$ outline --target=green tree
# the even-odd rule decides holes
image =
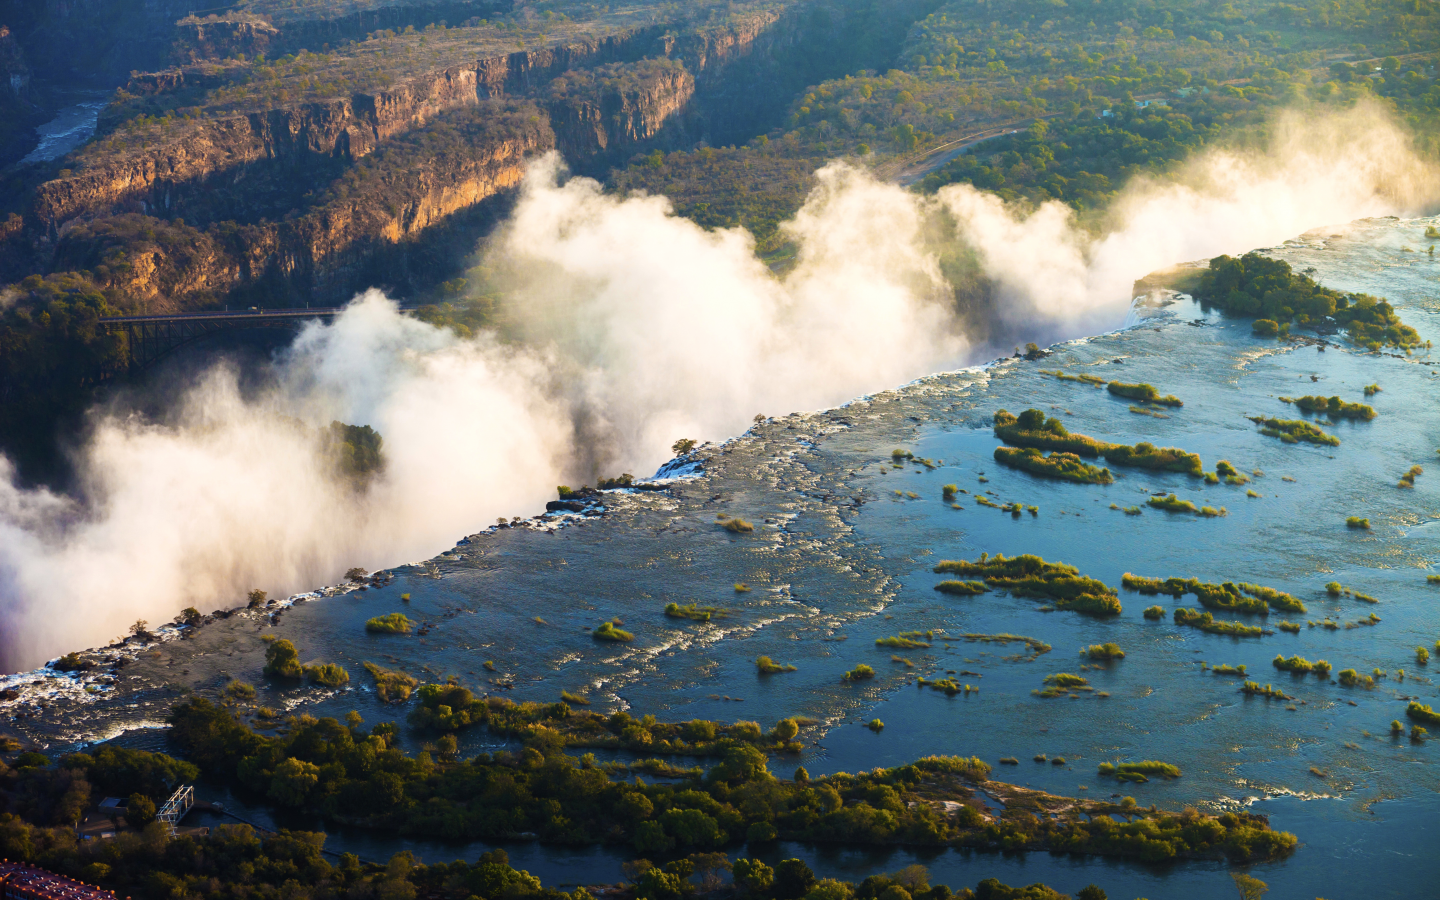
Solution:
[[[773,883],[774,877],[774,870],[769,866],[761,861],[747,858],[739,858],[733,865],[733,877],[736,884],[753,893],[760,894],[767,892]]]
[[[312,763],[289,757],[276,766],[272,776],[267,796],[280,805],[296,807],[303,805],[310,791],[318,784],[320,776],[320,768]]]
[[[1265,882],[1246,874],[1232,871],[1231,876],[1238,890],[1241,900],[1259,900],[1268,890],[1268,886]]]
[[[154,801],[144,794],[136,793],[130,795],[127,801],[125,817],[127,824],[136,829],[142,829],[156,819],[157,810]]]
[[[304,671],[299,661],[298,650],[290,640],[282,638],[271,642],[266,651],[266,662],[263,673],[270,677],[297,679],[303,677]]]

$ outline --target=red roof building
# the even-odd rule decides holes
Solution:
[[[115,900],[114,893],[64,877],[37,867],[0,859],[0,900]]]

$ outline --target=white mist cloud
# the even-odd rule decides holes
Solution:
[[[1214,150],[1189,161],[1176,180],[1163,182],[1142,179],[1128,185],[1108,217],[1109,227],[1096,238],[1077,230],[1071,210],[1053,201],[1026,215],[1010,211],[995,197],[965,185],[947,186],[936,198],[958,222],[960,234],[979,253],[985,273],[995,280],[1003,296],[996,312],[1011,324],[1030,323],[1056,337],[1071,337],[1113,327],[1124,318],[1134,280],[1177,263],[1270,246],[1314,228],[1344,224],[1361,217],[1420,214],[1440,199],[1440,176],[1414,153],[1409,136],[1376,107],[1360,106],[1344,113],[1323,117],[1288,115],[1275,121],[1267,153]]]
[[[381,567],[432,554],[499,517],[537,511],[560,484],[621,472],[653,472],[677,437],[713,440],[742,431],[752,416],[827,406],[961,362],[971,349],[958,328],[936,259],[945,242],[968,241],[999,292],[995,316],[1032,337],[1064,338],[1118,326],[1127,311],[1132,280],[1179,261],[1268,245],[1317,225],[1406,210],[1435,196],[1432,172],[1417,162],[1399,131],[1359,112],[1334,123],[1285,123],[1269,156],[1212,153],[1196,161],[1177,185],[1138,184],[1117,205],[1113,227],[1096,238],[1076,230],[1068,209],[1052,204],[1022,215],[970,187],[950,186],[934,198],[918,197],[838,163],[821,170],[817,188],[787,229],[799,250],[792,272],[777,278],[756,257],[744,231],[707,231],[674,216],[664,198],[614,198],[587,179],[562,180],[556,157],[536,162],[512,219],[490,242],[487,259],[509,284],[509,313],[520,339],[506,343],[488,332],[468,341],[404,316],[378,292],[365,293],[334,324],[309,326],[275,362],[273,382],[257,394],[242,394],[235,373],[221,364],[198,380],[162,422],[97,410],[93,437],[76,459],[84,486],[75,499],[17,487],[8,461],[0,463],[0,668],[30,666],[67,650],[103,643],[138,618],[165,622],[185,607],[233,606],[251,586],[282,594],[333,581],[350,566]],[[363,494],[335,481],[316,433],[333,419],[375,427],[384,437],[388,467]]]

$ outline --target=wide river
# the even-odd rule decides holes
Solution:
[[[1248,320],[1227,319],[1174,297],[1138,309],[1132,328],[1055,347],[1050,357],[943,374],[828,411],[775,417],[723,445],[703,448],[704,473],[659,492],[609,492],[606,516],[563,528],[493,528],[426,562],[393,568],[392,584],[294,605],[271,629],[257,612],[206,625],[195,638],[158,645],[124,669],[116,685],[88,696],[63,679],[26,675],[0,680],[23,694],[6,709],[11,725],[57,747],[158,721],[178,689],[216,690],[230,675],[258,683],[265,633],[292,638],[305,659],[335,660],[353,673],[348,691],[276,690],[263,701],[330,715],[358,709],[369,722],[403,718],[406,709],[378,703],[361,664],[368,659],[434,681],[453,675],[477,691],[552,702],[565,690],[663,719],[774,720],[805,715],[805,755],[771,764],[783,776],[800,763],[814,774],[898,764],[929,754],[976,755],[997,765],[993,776],[1065,795],[1123,793],[1166,808],[1251,806],[1303,842],[1292,858],[1250,869],[1280,897],[1375,898],[1434,895],[1440,874],[1440,737],[1417,744],[1389,733],[1410,699],[1440,704],[1440,693],[1414,651],[1440,640],[1440,585],[1426,583],[1440,534],[1440,469],[1398,488],[1410,466],[1438,463],[1437,358],[1253,337]],[[1302,599],[1305,615],[1271,614],[1264,637],[1235,639],[1175,626],[1168,610],[1197,602],[1121,592],[1124,615],[1104,622],[997,593],[962,598],[936,593],[936,561],[1034,552],[1118,587],[1123,573],[1264,584]],[[1057,856],[855,850],[785,845],[766,855],[804,855],[819,872],[853,878],[919,861],[955,889],[992,876],[1014,885],[1042,881],[1070,894],[1093,881],[1117,898],[1215,898],[1235,896],[1227,867],[1212,862],[1161,867]],[[1369,220],[1305,235],[1269,252],[1335,288],[1384,295],[1425,339],[1440,340],[1439,265],[1426,252],[1425,221]],[[1034,407],[1061,418],[1070,430],[1114,442],[1148,441],[1232,462],[1251,483],[1209,485],[1185,475],[1119,469],[1108,487],[1048,481],[996,465],[990,416]],[[1377,419],[1334,425],[1339,447],[1284,443],[1261,434],[1247,415],[1302,416],[1278,398],[1308,393],[1373,404]],[[624,849],[577,849],[509,844],[512,861],[554,884],[619,881]],[[415,842],[364,831],[335,831],[328,846],[380,860],[405,847],[432,861],[475,856],[482,846]],[[1073,700],[1035,697],[1046,674],[1079,671],[1083,646],[1115,641],[1126,658],[1085,672],[1096,692]],[[1055,370],[1154,385],[1185,404],[1151,416],[1091,385],[1043,374]],[[1370,690],[1274,670],[1277,653],[1383,675]],[[1172,761],[1184,776],[1123,787],[1096,774],[1102,760]],[[1123,511],[1158,491],[1228,511],[1224,517]],[[1246,665],[1252,678],[1280,686],[1293,702],[1244,697],[1239,679],[1211,674],[1217,664]],[[402,609],[424,627],[409,637],[366,635],[366,618]],[[952,672],[981,691],[953,697],[917,687],[916,677]],[[668,601],[723,607],[728,614],[703,624],[664,617]],[[1030,635],[1054,648],[1036,657],[1017,644],[967,643],[962,634]],[[875,638],[929,629],[933,647],[891,654]],[[630,645],[599,644],[588,631],[613,616],[637,636]],[[761,654],[798,667],[790,674],[760,678],[753,662]],[[846,684],[839,676],[862,661],[878,670],[873,682]],[[755,532],[735,535],[716,525],[717,513],[753,521]],[[271,822],[266,809],[226,796],[250,820]],[[1018,518],[975,500],[1038,506]],[[1379,601],[1327,595],[1332,580]],[[476,732],[461,747],[471,753],[498,743]],[[891,462],[898,447],[934,465]],[[957,509],[940,497],[946,483],[961,487]],[[1368,517],[1370,531],[1346,528],[1346,516]],[[1140,611],[1159,602],[1167,616],[1151,622]],[[1031,762],[1040,753],[1066,758],[1064,766]]]

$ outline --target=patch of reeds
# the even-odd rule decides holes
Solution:
[[[574,694],[562,689],[561,694],[561,701],[571,706],[589,706],[591,702],[588,698]]]
[[[1101,644],[1093,644],[1079,652],[1088,659],[1105,661],[1125,658],[1125,652],[1118,644],[1111,642]]]
[[[1269,699],[1290,701],[1295,699],[1269,684],[1262,686],[1256,682],[1247,680],[1241,687],[1240,692],[1248,696],[1260,696]]]
[[[874,678],[875,672],[873,668],[863,663],[858,665],[853,669],[848,671],[842,676],[843,680],[850,681],[860,681]]]
[[[1399,479],[1398,486],[1403,489],[1413,489],[1415,480],[1419,475],[1423,474],[1423,468],[1419,465],[1414,465]]]
[[[302,667],[305,677],[311,682],[326,687],[337,688],[349,683],[350,678],[349,673],[340,665],[333,663],[318,663]]]
[[[1088,679],[1072,673],[1056,673],[1045,677],[1043,682],[1045,688],[1032,691],[1035,696],[1046,698],[1052,698],[1093,691],[1089,684]]]
[[[1247,667],[1243,664],[1236,666],[1223,664],[1215,666],[1210,669],[1215,675],[1232,675],[1245,676]]]
[[[682,605],[672,602],[666,605],[664,612],[667,617],[685,619],[703,622],[707,622],[716,617],[722,617],[726,614],[723,609],[715,607],[701,607],[694,604]]]
[[[1182,771],[1176,765],[1154,760],[1113,763],[1106,762],[1099,764],[1098,775],[1105,777],[1111,777],[1117,780],[1144,783],[1151,777],[1162,777],[1168,779],[1175,779],[1181,777]]]
[[[1336,396],[1327,398],[1319,396],[1305,396],[1297,398],[1280,397],[1281,402],[1292,403],[1306,412],[1327,414],[1333,419],[1349,419],[1363,421],[1373,420],[1377,415],[1374,409],[1367,404],[1349,403]]]
[[[877,647],[892,649],[924,649],[932,646],[926,639],[933,639],[933,632],[909,632],[894,636],[888,636],[876,640]]]
[[[1098,580],[1080,575],[1074,567],[1058,563],[1050,563],[1037,556],[1025,555],[1009,558],[1001,554],[991,557],[984,553],[978,561],[942,561],[933,568],[936,573],[980,576],[991,589],[1007,591],[1013,595],[1052,602],[1055,608],[1101,617],[1121,614],[1122,608],[1116,592]]]
[[[1408,705],[1406,711],[1407,717],[1415,721],[1433,725],[1440,725],[1440,713],[1436,713],[1431,706],[1412,700]]]
[[[1271,663],[1276,669],[1302,675],[1312,673],[1322,678],[1328,678],[1332,667],[1326,660],[1320,660],[1313,663],[1297,655],[1287,658],[1282,655],[1277,655]]]
[[[723,528],[732,533],[750,533],[754,531],[753,524],[739,517],[728,517],[719,523]]]
[[[1207,633],[1241,637],[1260,637],[1264,630],[1258,626],[1250,626],[1243,623],[1230,621],[1216,621],[1212,613],[1184,608],[1177,608],[1172,615],[1173,620],[1177,625],[1196,628]]]
[[[1347,528],[1362,530],[1370,530],[1371,527],[1369,519],[1365,517],[1351,516],[1346,518],[1346,524]]]
[[[1150,497],[1147,501],[1147,506],[1172,513],[1199,513],[1195,504],[1189,501],[1180,500],[1172,493],[1166,497]]]
[[[1108,382],[1107,391],[1113,395],[1132,400],[1155,403],[1161,405],[1175,407],[1183,406],[1182,401],[1172,395],[1162,396],[1155,387],[1147,383],[1128,384],[1117,382]]]
[[[1079,382],[1099,386],[1107,385],[1107,380],[1099,377],[1087,374],[1072,375],[1059,370],[1040,370],[1042,374],[1049,375],[1063,381]]]
[[[1164,608],[1158,605],[1154,605],[1145,609],[1143,613],[1144,618],[1151,620],[1158,620],[1163,619],[1165,612]]]
[[[974,581],[946,580],[936,585],[934,589],[941,592],[961,596],[976,595],[990,591],[983,582]]]

